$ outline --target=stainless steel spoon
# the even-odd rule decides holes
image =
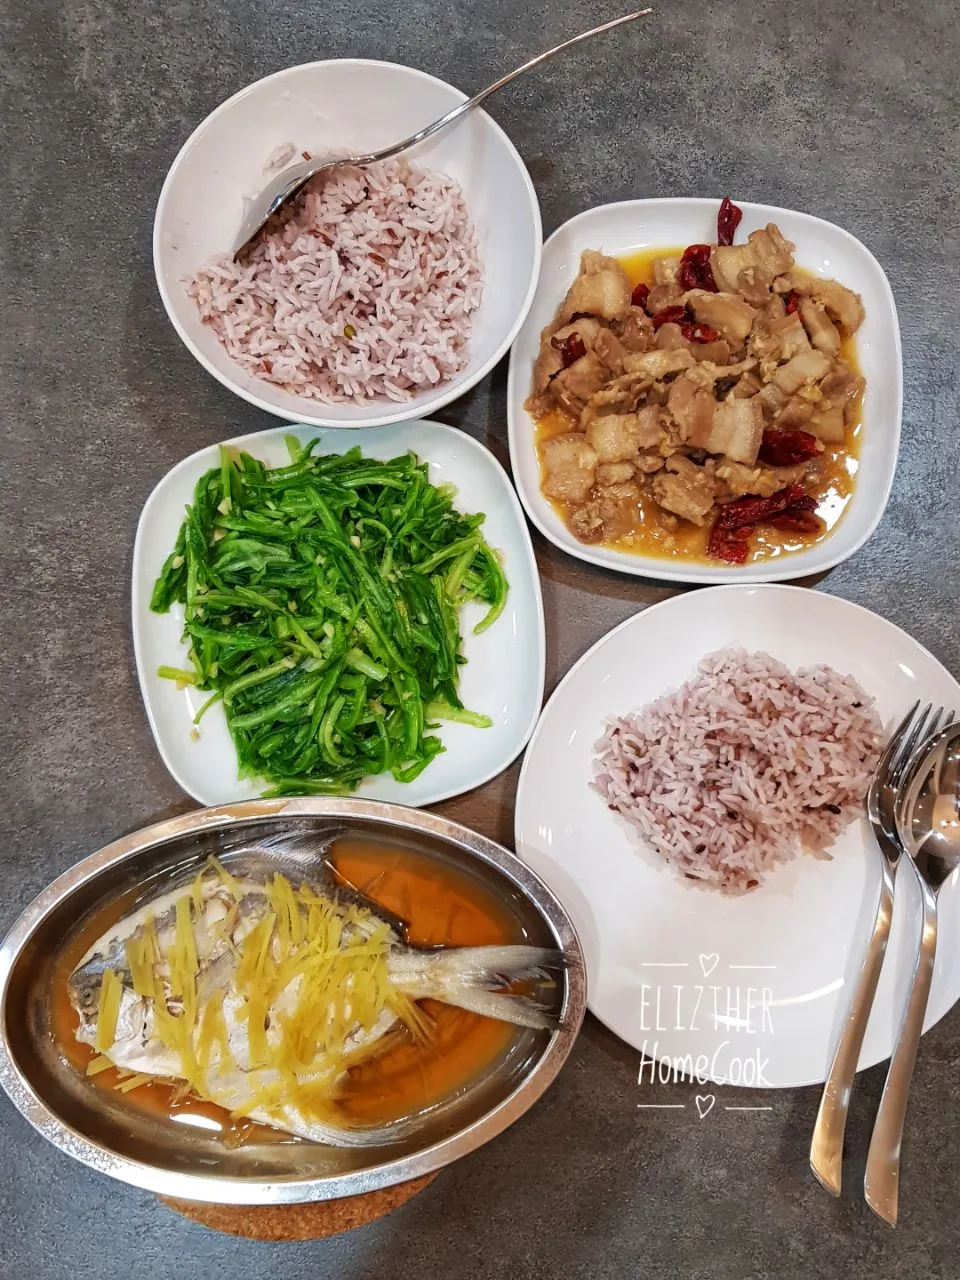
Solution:
[[[960,864],[960,725],[949,723],[930,738],[912,764],[905,777],[898,808],[898,827],[903,845],[910,858],[903,859],[917,879],[922,901],[922,926],[911,988],[888,1070],[868,1153],[863,1190],[869,1206],[890,1225],[897,1224],[900,1158],[909,1093],[932,982],[937,940],[937,901],[939,890]]]
[[[652,10],[647,8],[620,17],[583,32],[532,58],[459,105],[440,118],[404,140],[378,151],[364,155],[346,156],[329,153],[316,156],[284,169],[258,197],[252,200],[242,224],[234,250],[235,257],[271,217],[313,177],[325,169],[342,165],[361,166],[390,159],[425,140],[462,117],[507,84],[561,52],[583,41],[650,14]]]
[[[844,1136],[853,1086],[867,1026],[876,993],[893,914],[895,879],[902,850],[897,824],[896,808],[903,784],[915,754],[937,728],[943,715],[943,707],[935,712],[929,704],[921,710],[916,702],[891,736],[871,782],[867,798],[867,815],[874,835],[881,878],[873,928],[851,996],[842,1030],[821,1098],[810,1149],[811,1169],[822,1185],[835,1196],[840,1195]]]

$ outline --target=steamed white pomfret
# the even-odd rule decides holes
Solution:
[[[155,899],[117,922],[86,953],[70,976],[68,992],[81,1021],[75,1035],[120,1069],[150,1077],[186,1081],[195,1095],[257,1121],[321,1143],[339,1146],[378,1144],[405,1135],[410,1125],[402,1119],[377,1127],[352,1127],[337,1109],[337,1090],[350,1066],[381,1051],[404,1026],[415,1037],[429,1035],[429,1022],[417,1002],[429,998],[523,1027],[551,1028],[556,1022],[538,1003],[503,989],[563,965],[561,952],[528,944],[420,950],[403,942],[402,921],[342,884],[329,869],[296,887],[282,874],[232,876],[215,863],[192,882]]]

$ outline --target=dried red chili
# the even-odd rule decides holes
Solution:
[[[663,325],[667,323],[681,323],[687,319],[687,312],[685,307],[681,305],[674,305],[663,309],[656,313],[652,317],[652,322],[655,329],[659,329]]]
[[[645,309],[650,291],[649,285],[642,283],[636,285],[632,292],[631,299],[632,305],[641,307]]]
[[[701,289],[713,292],[719,291],[714,279],[710,263],[711,246],[706,244],[695,244],[687,247],[683,253],[677,274],[677,282],[684,290]]]
[[[803,533],[819,532],[823,527],[822,522],[816,514],[796,507],[792,507],[769,520],[770,524],[780,530]]]
[[[804,431],[772,427],[764,430],[758,456],[760,461],[774,466],[793,465],[806,461],[816,455],[820,450],[819,440],[816,436]]]
[[[701,343],[710,343],[719,340],[720,335],[718,330],[708,325],[693,321],[685,320],[680,323],[681,332],[686,341]]]
[[[785,307],[787,314],[792,314],[798,311],[800,303],[800,296],[795,290],[790,290],[784,296]]]
[[[794,484],[769,497],[747,496],[721,506],[717,519],[717,525],[724,529],[736,529],[753,525],[780,513],[797,503],[806,496],[801,484]]]
[[[723,527],[718,519],[711,531],[707,547],[707,554],[712,558],[735,564],[745,563],[749,550],[750,527],[731,529]]]
[[[795,500],[791,505],[778,515],[771,518],[769,523],[781,530],[800,532],[819,532],[823,526],[823,522],[815,513],[818,505],[816,499],[809,495],[803,495]]]
[[[789,511],[799,510],[797,511],[816,512],[818,504],[816,499],[809,495],[803,495],[795,500],[791,505]]]
[[[718,245],[727,246],[732,245],[735,234],[744,212],[727,197],[723,197],[718,214],[717,225]]]
[[[559,351],[564,368],[567,368],[586,354],[586,349],[582,339],[577,333],[573,333],[558,341],[556,337],[551,339],[552,345]]]

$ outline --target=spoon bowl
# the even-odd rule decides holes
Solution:
[[[960,724],[949,724],[933,736],[915,761],[906,779],[899,808],[898,821],[904,846],[914,859],[920,873],[935,892],[960,865]]]

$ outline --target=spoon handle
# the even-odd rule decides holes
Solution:
[[[364,158],[364,164],[386,160],[401,152],[422,142],[466,114],[509,83],[563,51],[583,41],[650,14],[652,10],[647,8],[614,19],[581,33],[530,59],[457,106],[445,115],[404,140]]]
[[[825,1188],[835,1196],[840,1195],[844,1138],[851,1095],[863,1042],[883,963],[893,913],[894,883],[891,867],[886,857],[881,857],[882,878],[874,925],[820,1103],[810,1149],[810,1163],[814,1174]]]
[[[892,1226],[897,1222],[900,1160],[902,1141],[910,1088],[933,976],[937,937],[937,905],[934,893],[919,873],[911,857],[905,857],[900,861],[908,863],[920,887],[923,905],[922,928],[910,992],[891,1059],[869,1147],[864,1183],[865,1200],[874,1211]]]

